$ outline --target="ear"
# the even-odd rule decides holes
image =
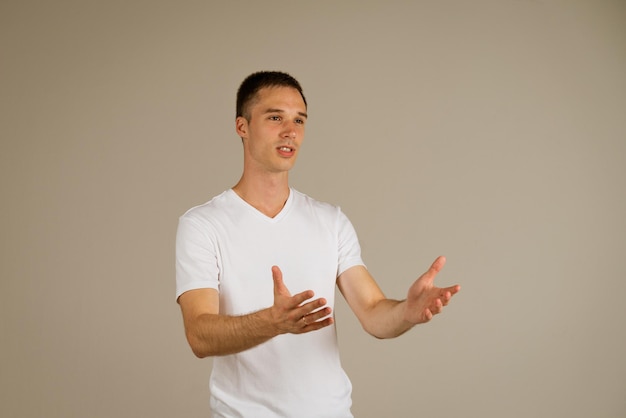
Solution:
[[[244,138],[248,136],[248,123],[247,119],[241,116],[240,116],[236,118],[236,131],[239,137]]]

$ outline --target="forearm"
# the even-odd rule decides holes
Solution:
[[[337,280],[339,288],[365,330],[372,335],[378,338],[392,338],[401,335],[417,324],[425,323],[431,320],[433,316],[440,313],[443,307],[448,304],[452,296],[460,290],[460,286],[456,285],[444,288],[440,288],[433,285],[434,278],[444,265],[446,259],[442,256],[436,259],[427,272],[421,275],[411,286],[407,294],[407,299],[402,301],[387,299],[364,266],[355,266],[342,273]]]
[[[405,320],[406,301],[401,301],[390,299],[382,299],[367,311],[361,322],[364,329],[370,334],[377,338],[383,339],[396,337],[401,335],[416,325]]]
[[[217,356],[237,353],[254,347],[267,341],[280,333],[277,327],[272,322],[268,308],[254,313],[238,316],[231,316],[205,313],[199,316],[190,324],[186,325],[186,336],[194,354],[199,357]]]

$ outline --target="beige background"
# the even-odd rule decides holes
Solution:
[[[442,317],[396,340],[381,342],[364,334],[342,300],[336,308],[343,362],[354,383],[354,414],[359,417],[626,417],[625,251],[626,247],[626,5],[625,1],[457,0],[400,2],[300,1],[0,1],[0,188],[1,195],[0,416],[8,417],[208,417],[207,381],[212,361],[195,359],[186,344],[174,295],[174,238],[178,215],[236,183],[241,169],[241,148],[234,131],[234,93],[241,79],[259,69],[284,69],[301,80],[310,104],[307,139],[291,183],[306,194],[341,205],[358,230],[366,263],[389,296],[402,298],[407,287],[441,253],[450,261],[438,279],[441,284],[461,283],[464,289]]]

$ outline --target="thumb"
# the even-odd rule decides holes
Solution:
[[[439,256],[432,264],[429,270],[433,271],[435,274],[439,272],[444,266],[446,262],[446,260],[445,256]]]
[[[291,296],[289,291],[284,284],[282,274],[282,272],[278,266],[272,266],[272,275],[274,283],[274,295],[279,295],[277,294]]]
[[[447,259],[443,256],[439,256],[432,264],[429,268],[420,278],[422,282],[425,281],[432,283],[435,277],[444,266]]]

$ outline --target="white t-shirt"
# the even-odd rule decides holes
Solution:
[[[212,288],[219,290],[220,314],[241,315],[267,308],[273,304],[273,284],[271,267],[276,264],[282,271],[285,284],[292,295],[310,289],[315,292],[315,298],[324,297],[334,309],[336,278],[347,269],[356,265],[363,265],[357,236],[351,223],[338,207],[317,201],[293,189],[282,211],[273,218],[267,217],[243,200],[231,188],[203,205],[190,209],[179,220],[176,247],[176,297],[191,289]],[[300,335],[283,334],[244,352],[214,358],[210,384],[212,409],[215,417],[342,417],[351,417],[351,384],[340,364],[335,325]]]

